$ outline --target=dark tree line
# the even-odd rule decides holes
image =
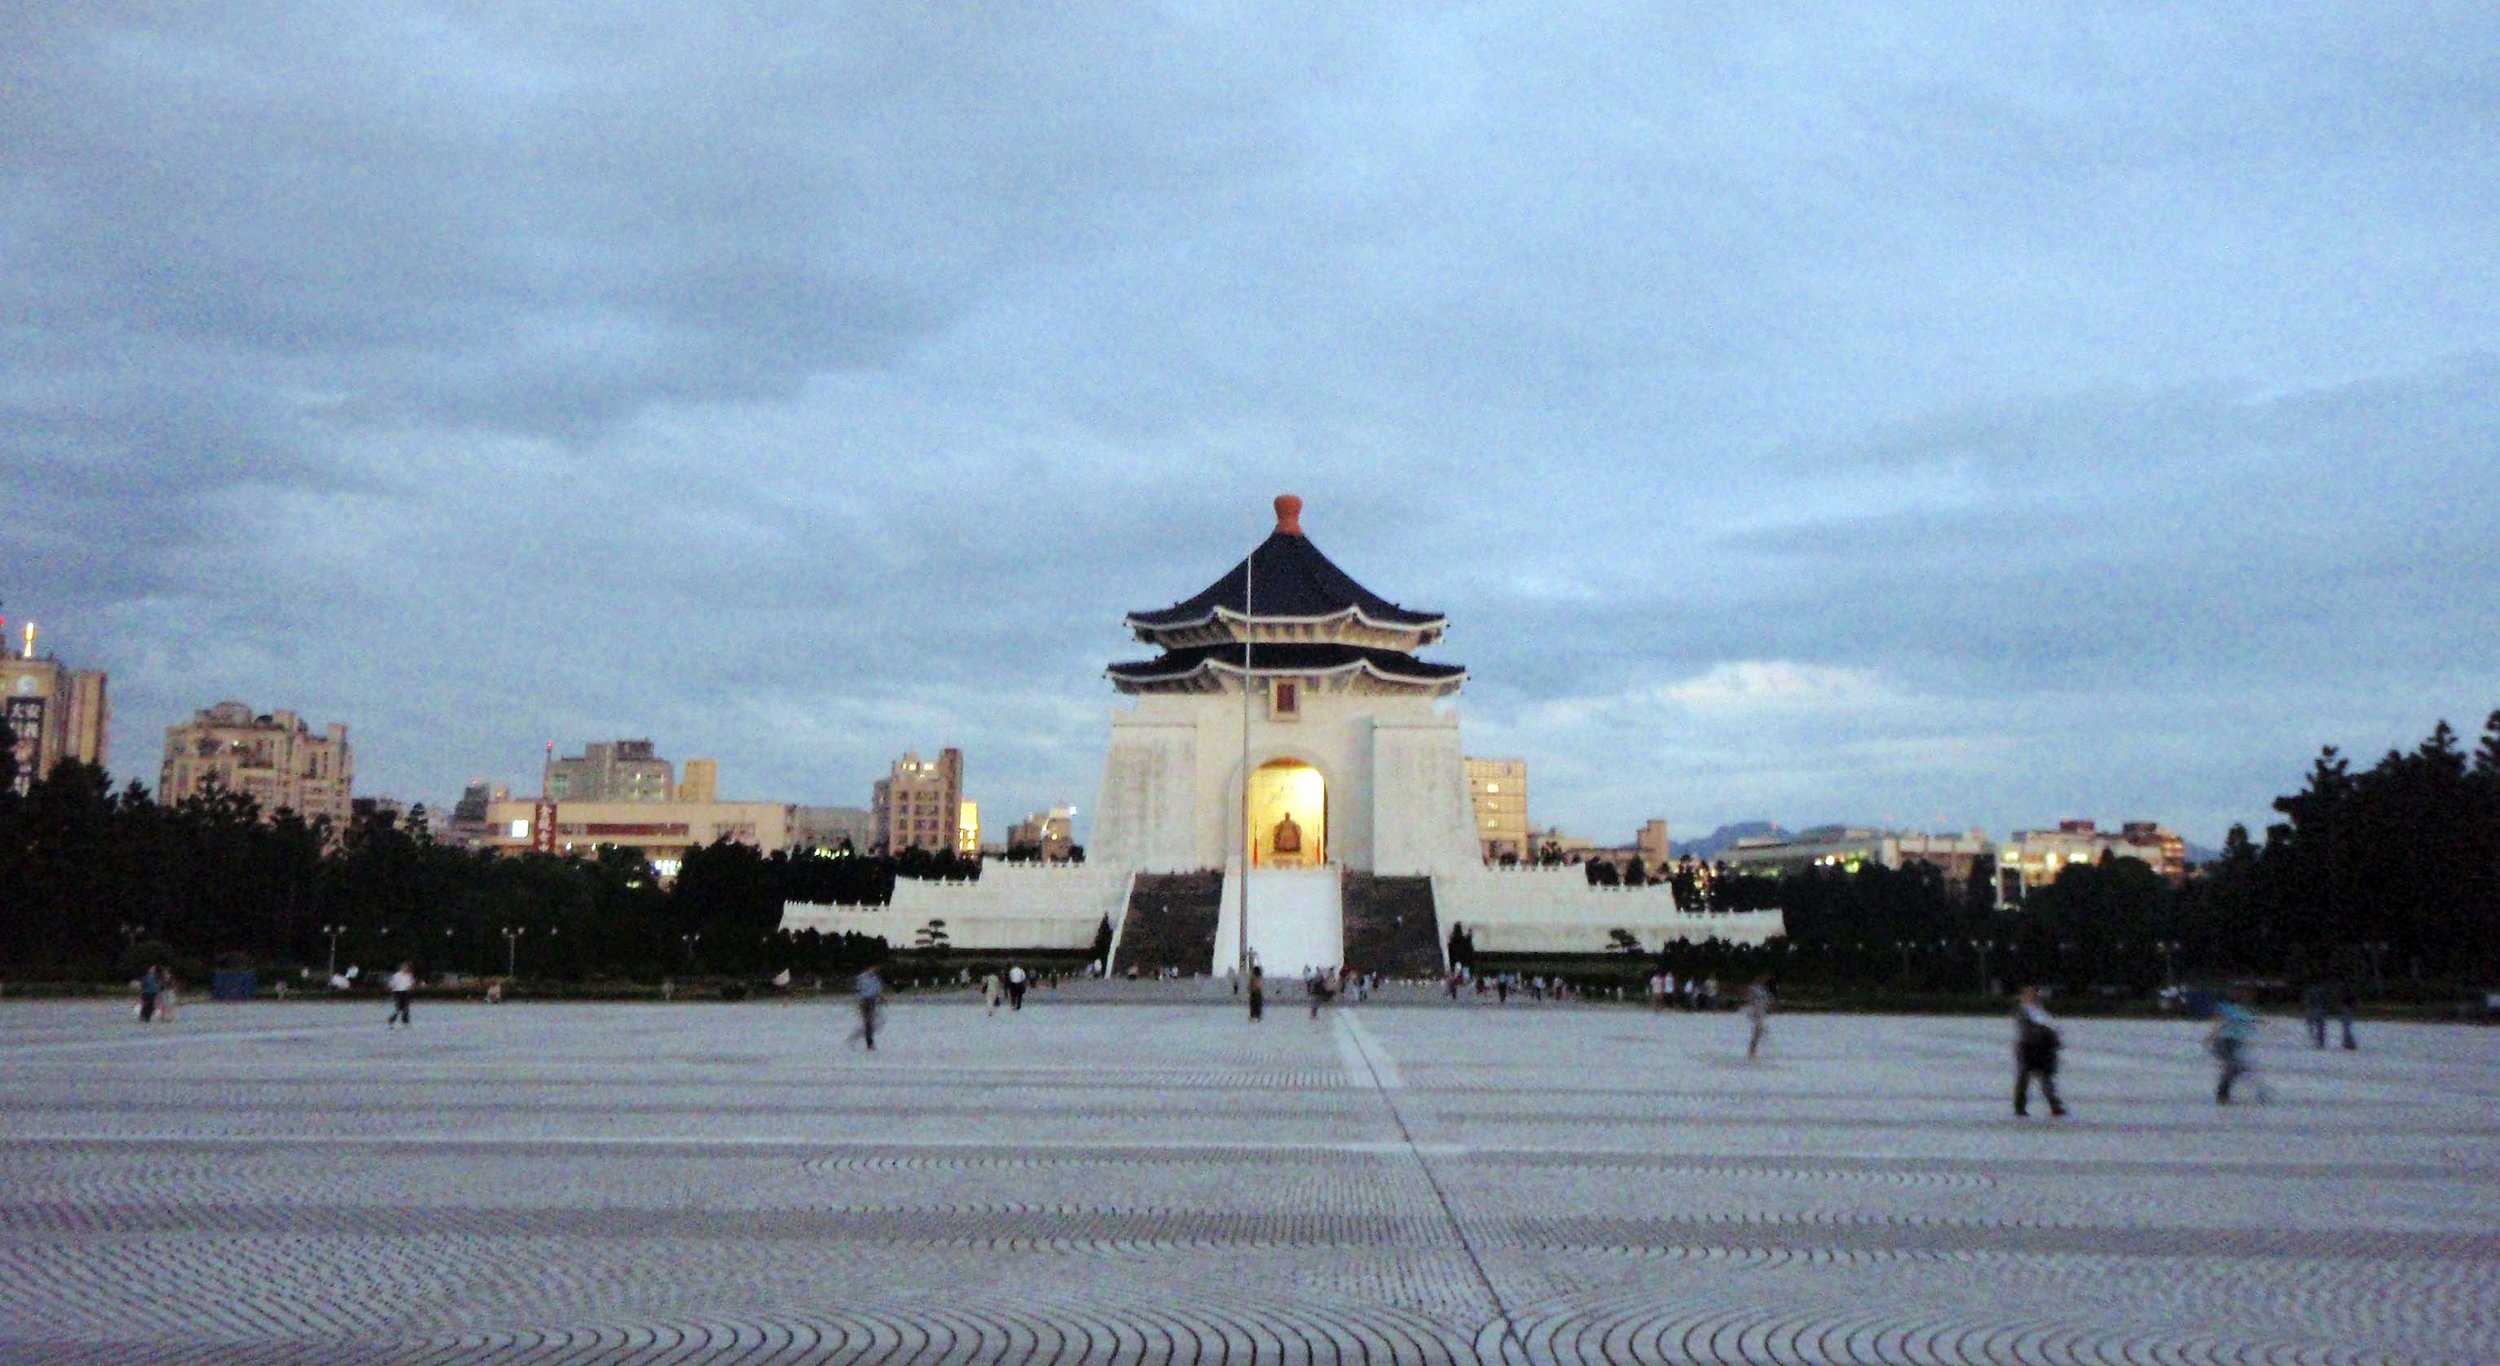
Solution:
[[[2494,712],[2478,748],[2468,755],[2445,722],[2412,751],[2394,751],[2360,772],[2330,746],[2315,760],[2301,791],[2279,798],[2262,844],[2235,825],[2220,856],[2176,888],[2139,860],[2121,857],[2073,867],[2008,908],[1994,906],[1994,869],[1983,865],[1963,884],[1932,867],[1825,869],[1782,878],[1676,871],[1680,904],[1720,910],[1778,907],[1785,911],[1789,942],[1767,967],[1809,981],[1898,984],[1921,990],[1969,991],[1985,982],[2144,989],[2183,979],[2259,978],[2295,983],[2335,978],[2369,990],[2472,988],[2500,982],[2500,712]]]
[[[384,812],[361,815],[340,833],[282,811],[265,821],[248,796],[215,791],[166,806],[135,782],[116,792],[101,769],[71,762],[21,794],[0,785],[0,974],[18,978],[102,980],[161,959],[194,978],[219,961],[277,971],[416,962],[424,972],[651,980],[669,974],[840,973],[884,954],[876,940],[778,934],[784,901],[885,905],[897,877],[978,877],[979,863],[911,850],[894,859],[815,850],[767,854],[727,841],[689,851],[669,888],[639,856],[610,846],[591,857],[500,856],[441,845]],[[1777,953],[1735,961],[1724,947],[1682,946],[1667,955],[1678,971],[1773,971],[1788,979],[1969,992],[1985,982],[2142,989],[2187,977],[2249,976],[2443,988],[2500,982],[2500,711],[2470,754],[2444,722],[2420,745],[2359,770],[2328,747],[2259,841],[2234,826],[2218,859],[2176,888],[2132,858],[2074,867],[2012,908],[1994,907],[1992,867],[1954,883],[1930,866],[1820,870],[1776,880],[1679,865],[1591,872],[1592,878],[1671,879],[1681,904],[1707,910],[1784,909],[1789,935]]]
[[[882,943],[860,936],[779,935],[784,900],[884,905],[897,877],[978,877],[978,863],[913,851],[893,859],[817,849],[768,855],[728,841],[687,851],[674,886],[666,887],[640,855],[611,846],[590,857],[502,856],[440,844],[386,812],[360,813],[343,832],[283,810],[267,820],[246,795],[215,791],[165,806],[136,782],[116,792],[101,768],[69,762],[21,794],[0,785],[0,975],[19,979],[104,981],[160,960],[195,982],[214,966],[246,966],[286,976],[356,966],[373,973],[412,960],[422,973],[651,980],[670,974],[841,973],[884,956]]]

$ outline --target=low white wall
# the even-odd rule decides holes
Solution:
[[[1776,911],[1711,914],[1684,912],[1677,906],[1669,884],[1655,883],[1637,887],[1609,887],[1590,884],[1582,867],[1463,868],[1433,876],[1436,907],[1444,936],[1453,924],[1465,925],[1479,951],[1509,953],[1596,953],[1610,950],[1616,928],[1634,935],[1646,949],[1655,950],[1671,942],[1699,942],[1715,938],[1724,942],[1758,944],[1784,933],[1784,916]]]
[[[949,946],[963,950],[1090,949],[1106,914],[1117,924],[1128,886],[1128,870],[1090,865],[989,863],[978,881],[961,882],[897,879],[892,904],[882,907],[786,902],[780,928],[793,933],[811,929],[826,935],[854,933],[880,938],[896,949],[915,947],[921,930],[933,920],[943,921]]]

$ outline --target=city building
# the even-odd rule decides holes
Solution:
[[[350,798],[351,822],[357,825],[384,819],[393,827],[414,837],[431,837],[434,815],[420,803],[413,805],[399,798],[383,796]]]
[[[785,905],[784,930],[867,934],[906,949],[942,930],[956,949],[1088,949],[1105,921],[1113,928],[1108,970],[1226,972],[1254,966],[1288,978],[1302,968],[1341,966],[1423,977],[1445,971],[1448,940],[1462,925],[1480,952],[1593,954],[1678,941],[1758,944],[1782,932],[1777,911],[1712,914],[1679,910],[1670,884],[1594,886],[1579,869],[1487,865],[1453,699],[1468,676],[1464,667],[1417,657],[1446,634],[1446,617],[1397,605],[1364,587],[1317,549],[1301,528],[1301,500],[1278,497],[1274,532],[1207,588],[1167,607],[1130,613],[1123,623],[1156,656],[1108,665],[1108,683],[1129,705],[1114,712],[1085,863],[992,863],[973,881],[901,880],[884,907]],[[893,838],[924,833],[904,820],[901,792],[960,778],[909,756],[877,790],[881,825]]]
[[[893,856],[913,847],[932,853],[963,852],[962,828],[965,816],[963,793],[963,757],[960,749],[948,747],[934,760],[923,760],[914,752],[908,752],[892,766],[889,776],[874,783],[872,806],[876,824],[875,852]],[[978,855],[977,813],[970,853]]]
[[[450,818],[444,825],[443,842],[457,848],[474,849],[487,847],[489,808],[492,803],[510,800],[509,790],[505,786],[478,780],[467,785],[452,809]]]
[[[195,713],[190,721],[167,728],[158,797],[165,804],[179,803],[213,786],[254,798],[265,818],[288,809],[308,821],[327,818],[336,832],[344,833],[352,811],[353,757],[346,724],[332,723],[318,735],[294,712],[285,710],[256,714],[244,702],[229,700]]]
[[[21,648],[13,654],[5,650],[5,636],[0,636],[0,712],[15,740],[15,751],[0,779],[21,792],[62,763],[73,760],[101,767],[106,764],[109,717],[106,674],[102,671],[68,669],[55,657],[36,654],[36,627],[31,621],[23,626]]]
[[[608,845],[641,854],[663,880],[675,878],[687,850],[726,839],[771,854],[795,847],[793,806],[769,802],[560,801],[540,800],[501,800],[488,803],[486,848],[509,856],[533,853],[590,856]]]
[[[847,845],[856,853],[866,854],[875,848],[877,840],[876,814],[868,808],[829,806],[798,806],[793,809],[793,847],[838,850]]]
[[[1561,864],[1577,866],[1605,853],[1591,838],[1571,834],[1558,825],[1531,832],[1529,840],[1530,848],[1526,861],[1544,861],[1549,855]]]
[[[1468,792],[1484,860],[1489,863],[1529,861],[1535,856],[1529,841],[1527,763],[1520,759],[1486,759],[1470,757],[1465,760]]]
[[[553,758],[552,747],[543,772],[541,793],[552,800],[607,803],[622,802],[664,802],[676,799],[676,776],[672,763],[656,754],[653,740],[643,739],[589,743],[581,755]]]
[[[1669,867],[1673,860],[1669,822],[1662,818],[1651,818],[1646,820],[1636,835],[1632,852],[1646,871],[1659,872]]]
[[[1998,859],[2001,902],[2017,900],[2030,888],[2054,882],[2066,867],[2080,863],[2097,863],[2105,856],[2138,859],[2174,885],[2183,884],[2187,873],[2184,838],[2150,821],[2129,821],[2116,831],[2103,831],[2091,819],[2067,819],[2054,830],[2018,831],[2000,852]]]
[[[687,761],[680,781],[676,786],[674,799],[681,802],[706,803],[718,800],[718,766],[716,760],[708,758],[694,758]]]
[[[955,853],[962,858],[979,858],[981,851],[981,826],[978,804],[969,800],[959,803]]]
[[[1072,857],[1074,849],[1073,823],[1076,812],[1073,806],[1058,806],[1033,814],[1010,826],[1006,840],[1006,851],[1012,853],[1024,851],[1043,861],[1060,862]]]
[[[1629,844],[1602,847],[1592,839],[1572,834],[1557,826],[1530,833],[1527,841],[1530,859],[1541,861],[1549,850],[1559,864],[1574,867],[1601,860],[1628,874],[1636,860],[1644,874],[1664,874],[1673,861],[1669,824],[1662,818],[1646,819]]]
[[[1715,860],[1733,872],[1775,876],[1795,874],[1811,868],[1827,868],[1853,872],[1866,864],[1897,870],[1916,862],[1937,868],[1949,888],[1964,888],[1982,861],[1994,857],[1996,843],[1981,829],[1959,833],[1930,833],[1838,826],[1823,826],[1792,833],[1742,837]]]

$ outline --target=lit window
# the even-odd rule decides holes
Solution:
[[[509,838],[526,838],[529,834],[530,821],[523,819],[517,819],[509,822]]]
[[[1485,791],[1489,794],[1497,794],[1501,791],[1499,783],[1486,783]]]

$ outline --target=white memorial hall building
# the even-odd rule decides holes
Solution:
[[[936,921],[957,950],[1088,949],[1106,916],[1114,929],[1111,970],[1226,972],[1238,966],[1245,903],[1249,952],[1269,975],[1333,966],[1411,976],[1442,972],[1451,929],[1464,924],[1479,952],[1602,953],[1625,931],[1650,950],[1675,940],[1757,943],[1782,932],[1779,912],[1704,914],[1679,911],[1669,886],[1595,887],[1578,867],[1487,867],[1473,827],[1455,696],[1468,676],[1462,667],[1418,657],[1447,631],[1445,616],[1394,604],[1356,582],[1313,545],[1300,526],[1301,499],[1278,497],[1276,531],[1204,591],[1166,608],[1131,613],[1123,623],[1157,656],[1107,668],[1112,686],[1135,703],[1114,716],[1087,862],[1069,865],[989,863],[977,882],[898,881],[889,907],[787,905],[783,929],[875,935],[908,948]]]

